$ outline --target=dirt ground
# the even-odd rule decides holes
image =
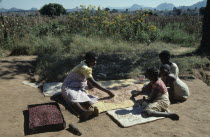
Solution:
[[[136,137],[134,136],[148,137],[209,137],[210,135],[210,89],[205,83],[198,79],[187,79],[183,80],[187,83],[191,92],[191,96],[185,103],[172,105],[170,106],[170,110],[178,113],[180,117],[180,121],[173,121],[169,119],[164,119],[145,124],[137,125],[127,128],[122,128],[112,120],[109,116],[104,113],[97,117],[86,122],[78,123],[78,118],[72,114],[61,105],[60,106],[65,120],[67,125],[71,123],[75,124],[81,131],[84,137]],[[33,88],[29,86],[21,84],[22,81],[30,79],[30,75],[31,62],[37,58],[33,56],[20,56],[18,57],[12,57],[0,58],[0,94],[1,92],[0,101],[0,137],[21,137],[25,136],[24,131],[24,118],[23,111],[27,109],[27,105],[44,103],[48,102],[52,102],[49,97],[44,97],[40,89]],[[77,136],[65,129],[61,131],[55,132],[51,132],[27,135],[33,137],[66,137]]]

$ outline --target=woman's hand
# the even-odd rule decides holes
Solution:
[[[89,84],[93,86],[94,87],[98,88],[98,89],[103,91],[107,93],[111,98],[115,96],[115,94],[111,91],[105,88],[100,85],[92,78],[88,78],[87,81],[88,79]]]
[[[130,98],[132,99],[136,97],[137,96],[138,96],[137,92],[136,94],[132,94],[132,96]]]

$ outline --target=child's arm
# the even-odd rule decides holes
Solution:
[[[176,77],[172,74],[171,74],[167,77],[169,77],[169,85],[170,89],[168,90],[169,94],[170,101],[171,100],[173,100],[174,96],[174,84],[173,83],[176,79]]]
[[[133,98],[137,97],[137,96],[142,94],[142,91],[139,91],[139,92],[132,94],[131,98]]]
[[[150,92],[152,89],[152,85],[149,83],[143,87],[141,92],[142,94]]]
[[[153,102],[157,97],[159,91],[156,89],[157,90],[152,90],[152,92],[149,97],[146,101],[151,102]]]
[[[144,93],[149,93],[151,91],[151,87],[152,88],[150,83],[148,84],[142,88],[142,90],[132,95],[131,98],[137,97],[139,95],[146,94]]]
[[[89,78],[87,78],[87,80],[89,83],[90,84],[94,87],[98,88],[98,89],[103,91],[107,93],[107,95],[108,93],[110,97],[114,97],[115,95],[113,92],[105,88],[100,85],[91,77]]]

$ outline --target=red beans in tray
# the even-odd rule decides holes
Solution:
[[[37,106],[30,108],[29,109],[29,126],[32,128],[39,126],[41,126],[55,124],[63,123],[62,113],[61,115],[61,113],[55,105],[40,105],[42,106]]]
[[[63,118],[63,116],[57,103],[45,103],[47,104],[29,105],[28,109],[29,115],[29,129],[30,129],[35,132],[37,130],[43,130],[47,129],[49,131],[50,129],[55,130],[61,130],[65,128],[65,122]]]

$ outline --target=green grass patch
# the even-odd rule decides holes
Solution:
[[[89,51],[93,51],[98,54],[98,58],[97,65],[93,69],[93,75],[95,79],[100,80],[120,79],[131,78],[141,74],[149,67],[153,66],[160,67],[160,62],[158,56],[161,50],[168,50],[172,52],[181,46],[175,44],[171,44],[160,42],[153,43],[149,45],[135,42],[119,41],[121,40],[116,41],[115,39],[95,37],[86,37],[78,35],[70,36],[66,35],[61,38],[44,38],[45,44],[53,39],[54,43],[49,44],[46,48],[41,48],[41,46],[39,50],[36,50],[39,55],[36,69],[36,73],[40,76],[40,80],[53,81],[63,81],[63,80],[71,69],[82,61],[85,53]],[[203,66],[208,63],[208,59],[194,56],[188,57],[182,57],[178,55],[176,50],[176,56],[171,60],[178,64],[181,74],[191,73],[192,68],[199,68]]]

